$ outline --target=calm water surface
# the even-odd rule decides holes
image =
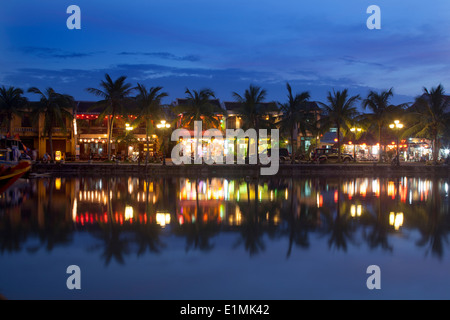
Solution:
[[[257,180],[213,178],[190,178],[148,179],[129,177],[101,178],[81,178],[48,177],[19,181],[0,197],[0,293],[9,299],[286,299],[450,299],[450,268],[448,234],[450,230],[449,207],[449,179],[399,177],[395,178],[317,178]],[[81,290],[69,290],[66,286],[68,265],[78,265],[81,270]],[[368,290],[366,268],[371,265],[379,265],[381,272],[381,289]]]

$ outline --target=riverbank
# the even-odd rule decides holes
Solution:
[[[203,176],[234,177],[265,177],[260,175],[261,168],[256,165],[180,165],[174,165],[170,163],[166,165],[158,164],[112,163],[92,162],[67,162],[63,163],[46,164],[40,163],[34,164],[32,169],[31,174],[35,175],[50,174],[68,176],[92,176],[115,175],[148,176],[170,177],[171,176]],[[450,165],[430,165],[419,163],[405,163],[399,166],[394,166],[389,164],[367,163],[352,163],[350,164],[281,164],[276,176],[286,177],[315,175],[322,176],[364,176],[368,175],[383,176],[406,176],[429,175],[446,177],[450,176]]]

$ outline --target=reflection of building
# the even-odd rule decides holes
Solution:
[[[268,182],[257,186],[252,183],[236,180],[230,180],[222,178],[217,178],[193,180],[180,178],[179,183],[179,200],[177,206],[177,219],[180,224],[191,222],[195,222],[197,218],[203,221],[214,221],[231,225],[238,224],[242,221],[242,213],[243,207],[249,203],[253,203],[257,202],[262,204],[277,200],[283,199],[287,200],[289,192],[286,187],[278,188],[269,188]]]

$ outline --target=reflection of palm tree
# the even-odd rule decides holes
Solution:
[[[391,252],[393,249],[392,245],[389,244],[388,239],[389,229],[386,223],[386,215],[384,209],[382,205],[382,195],[380,194],[378,198],[378,203],[376,207],[376,216],[375,220],[371,215],[372,221],[369,223],[373,226],[370,232],[364,235],[367,242],[368,242],[369,248],[374,249],[380,247]]]
[[[186,236],[186,252],[191,248],[198,249],[202,251],[208,251],[212,250],[214,246],[210,243],[210,239],[219,232],[219,228],[216,221],[211,221],[203,222],[203,209],[199,203],[199,195],[198,191],[199,179],[197,178],[195,183],[196,193],[196,205],[195,214],[196,218],[193,223],[187,223],[180,226],[177,232],[178,233]]]
[[[301,213],[307,211],[307,209],[304,205],[300,206],[299,211],[295,210],[294,202],[294,198],[298,201],[294,195],[294,181],[291,177],[291,197],[289,209],[287,213],[287,219],[289,226],[289,243],[288,250],[286,256],[288,258],[290,257],[292,250],[294,244],[302,248],[309,248],[310,243],[308,237],[309,226],[304,214]]]
[[[330,248],[334,246],[338,249],[347,250],[347,240],[353,241],[352,226],[349,222],[347,214],[342,215],[341,212],[341,179],[339,176],[338,181],[337,191],[338,191],[336,211],[336,216],[331,222],[330,228],[331,236],[328,242]]]
[[[439,191],[438,180],[436,179],[432,181],[432,198],[426,205],[421,215],[425,220],[417,224],[422,237],[417,243],[420,246],[428,245],[428,249],[426,251],[426,255],[430,252],[442,260],[444,249],[444,242],[447,242],[447,235],[449,231],[449,216],[445,213],[444,206],[441,202],[441,198]]]
[[[161,230],[160,225],[153,223],[144,225],[138,224],[137,227],[133,230],[135,233],[135,240],[138,246],[138,250],[137,255],[140,256],[144,254],[148,250],[154,253],[159,253],[161,248],[165,248],[165,244],[159,239],[159,237]],[[150,217],[156,213],[155,207],[151,203],[149,200],[149,180],[146,180],[146,193],[145,214]]]
[[[23,227],[23,224],[13,225],[10,220],[8,215],[3,215],[0,224],[0,253],[8,252],[9,253],[16,252],[20,252],[22,249],[22,245],[27,239],[27,229]]]
[[[160,230],[161,230],[159,225],[152,223],[154,224],[144,225],[139,224],[134,231],[136,235],[135,238],[138,246],[138,250],[137,255],[140,256],[144,254],[148,250],[149,252],[158,253],[160,252],[160,249],[165,247],[165,245],[159,238]]]
[[[111,188],[110,185],[110,179],[107,179],[107,201],[108,223],[101,225],[101,229],[97,237],[104,242],[103,247],[103,251],[102,256],[105,260],[105,265],[109,265],[112,258],[121,264],[124,264],[124,254],[127,254],[129,252],[128,243],[129,240],[121,237],[121,231],[118,226],[116,221],[114,221],[112,202],[111,198],[109,196]]]
[[[250,255],[253,255],[265,250],[265,245],[262,239],[264,232],[262,228],[257,210],[258,192],[257,194],[258,186],[256,181],[255,190],[255,202],[253,211],[251,207],[250,196],[250,186],[247,180],[247,204],[239,204],[240,209],[243,217],[241,227],[240,226],[241,233],[241,237],[234,246],[236,247],[243,243],[245,250],[249,252]]]
[[[72,233],[71,224],[66,220],[65,211],[65,207],[61,208],[61,210],[55,210],[55,205],[52,200],[53,199],[54,183],[54,179],[52,176],[49,180],[48,201],[44,204],[43,208],[44,214],[44,224],[43,228],[39,228],[39,236],[41,243],[46,243],[46,250],[51,251],[56,245],[67,244],[72,241],[71,234]]]

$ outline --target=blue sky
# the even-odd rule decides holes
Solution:
[[[233,90],[241,94],[252,83],[268,90],[268,100],[284,101],[286,97],[285,85],[288,81],[296,92],[309,91],[312,100],[324,101],[328,91],[348,88],[351,94],[365,95],[371,90],[395,89],[394,103],[408,102],[421,93],[423,87],[431,88],[441,83],[450,87],[450,4],[449,0],[411,1],[320,0],[316,1],[286,0],[162,0],[96,1],[14,0],[2,4],[0,15],[0,85],[11,85],[27,89],[33,85],[43,89],[49,86],[61,92],[71,94],[78,100],[93,100],[98,99],[85,91],[86,87],[97,87],[107,72],[114,78],[125,75],[131,84],[141,83],[147,86],[163,86],[169,96],[165,102],[184,97],[185,88],[197,90],[206,87],[213,89],[222,101],[231,101]],[[70,30],[66,27],[67,7],[74,4],[81,8],[81,30]],[[378,5],[381,10],[381,30],[370,30],[366,27],[367,9],[371,5]]]

